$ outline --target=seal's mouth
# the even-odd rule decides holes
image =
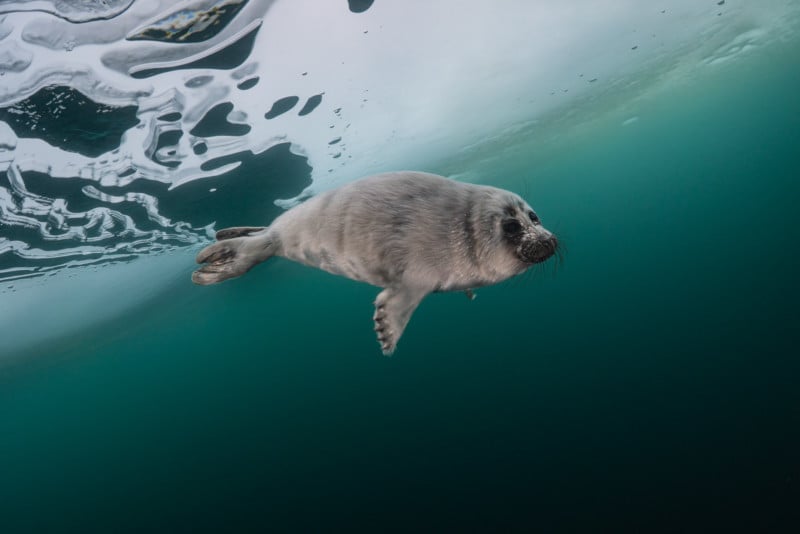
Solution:
[[[521,260],[527,263],[534,264],[540,263],[545,261],[549,258],[554,255],[558,247],[558,240],[553,234],[546,238],[527,241],[522,243],[518,250],[518,253]]]

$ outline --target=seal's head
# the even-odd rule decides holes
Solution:
[[[558,241],[555,235],[543,227],[539,218],[531,207],[517,195],[509,194],[505,200],[503,208],[503,215],[498,219],[499,229],[504,240],[512,250],[517,259],[528,266],[542,262],[553,256],[558,247]]]

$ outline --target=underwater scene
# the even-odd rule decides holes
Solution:
[[[0,2],[0,532],[800,532],[800,157],[800,3],[796,0],[528,0],[470,1],[316,0],[22,0]],[[473,287],[432,283],[391,351],[374,304],[384,284],[360,282],[307,266],[336,260],[270,258],[242,277],[205,287],[193,282],[197,255],[229,227],[268,227],[281,214],[294,213],[364,177],[392,171],[419,171],[448,177],[459,191],[491,186],[518,194],[529,206],[509,231],[552,232],[551,248],[527,262],[518,275]],[[422,195],[400,186],[390,202],[369,202],[355,241],[393,248],[396,236],[373,239],[386,212],[419,201],[437,215],[457,211],[455,228],[414,215],[403,222],[421,229],[412,246],[443,244],[436,263],[456,278],[485,238],[446,194]],[[349,201],[301,219],[315,238],[353,212]],[[477,259],[493,269],[504,261],[495,249]],[[206,263],[211,273],[230,257],[221,254]],[[425,253],[406,267],[419,270]]]

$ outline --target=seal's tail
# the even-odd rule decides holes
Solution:
[[[218,283],[230,278],[241,276],[251,269],[256,264],[264,261],[274,254],[274,242],[267,236],[266,227],[234,227],[218,231],[216,235],[217,242],[206,247],[197,254],[196,262],[204,265],[192,274],[192,282],[201,285],[208,285]]]

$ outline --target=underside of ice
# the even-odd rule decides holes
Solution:
[[[470,170],[452,163],[465,154],[481,154],[481,145],[508,143],[520,134],[546,136],[560,125],[580,123],[612,106],[620,106],[651,88],[718,64],[780,38],[796,25],[799,7],[789,0],[771,0],[752,5],[691,0],[674,0],[660,5],[636,0],[475,2],[262,0],[111,0],[100,2],[30,0],[0,3],[0,282],[44,275],[72,266],[121,261],[198,244],[208,240],[216,227],[237,224],[267,224],[278,212],[320,191],[373,172],[412,167],[467,176]],[[470,178],[490,182],[491,175]]]

